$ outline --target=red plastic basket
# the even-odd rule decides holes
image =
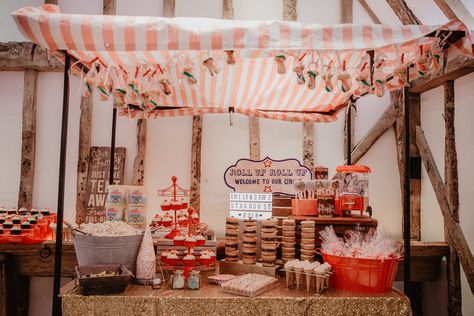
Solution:
[[[323,259],[331,265],[334,273],[330,279],[330,286],[337,289],[355,292],[372,293],[382,293],[389,292],[392,288],[392,284],[396,274],[398,263],[402,258],[384,259],[363,259],[335,256],[322,253]]]

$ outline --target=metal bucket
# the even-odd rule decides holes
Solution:
[[[136,270],[136,263],[138,254],[144,234],[128,236],[115,236],[111,237],[99,236],[86,236],[75,232],[73,240],[79,266],[90,265],[119,264],[125,265],[134,274]]]

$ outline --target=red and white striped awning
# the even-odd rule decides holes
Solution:
[[[172,94],[159,93],[156,102],[159,106],[156,110],[147,111],[126,107],[120,109],[120,114],[135,117],[152,117],[186,115],[200,113],[225,113],[232,109],[237,113],[293,121],[333,121],[338,110],[344,107],[358,85],[356,78],[366,60],[366,51],[371,50],[383,57],[384,64],[374,72],[373,79],[384,80],[396,70],[401,58],[404,64],[415,63],[420,46],[431,48],[438,38],[425,36],[441,30],[469,32],[458,19],[441,26],[419,26],[355,25],[347,24],[331,26],[287,21],[250,21],[195,18],[171,18],[62,14],[55,5],[45,5],[39,8],[25,7],[12,14],[19,28],[25,36],[35,43],[52,50],[65,50],[88,66],[99,60],[108,76],[111,69],[121,69],[126,80],[145,77],[158,65],[175,90]],[[293,68],[296,60],[302,64],[317,64],[322,69],[316,79],[314,88],[309,89],[306,84],[298,84]],[[336,78],[343,67],[350,76],[351,89],[344,92]],[[473,54],[469,35],[455,43],[455,48],[463,53]],[[286,55],[285,63],[287,70],[284,74],[278,73],[274,58],[278,55]],[[212,77],[202,62],[211,56],[219,71]],[[192,71],[197,84],[189,84],[183,76],[183,63]],[[334,76],[334,88],[328,89],[323,71],[332,71]],[[227,64],[225,51],[233,51],[236,60],[235,64]],[[410,78],[421,75],[412,70]],[[397,86],[386,86],[392,90]]]

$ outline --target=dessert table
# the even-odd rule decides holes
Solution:
[[[395,289],[388,293],[381,295],[358,294],[333,290],[328,290],[319,296],[309,293],[304,290],[287,290],[282,282],[275,288],[255,298],[242,297],[222,292],[217,285],[208,284],[206,279],[201,282],[201,289],[196,291],[163,289],[155,290],[150,287],[129,284],[123,294],[103,296],[83,296],[73,280],[61,289],[63,315],[67,316],[78,315],[177,315],[181,316],[190,315],[292,315],[411,315],[411,310],[408,298],[402,293]]]

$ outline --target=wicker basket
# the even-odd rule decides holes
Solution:
[[[115,265],[99,265],[77,266],[75,268],[77,277],[82,295],[101,295],[117,293],[123,293],[133,274],[123,265],[117,264]],[[99,273],[104,271],[113,272],[117,271],[120,274],[112,276],[91,277],[90,275]]]

